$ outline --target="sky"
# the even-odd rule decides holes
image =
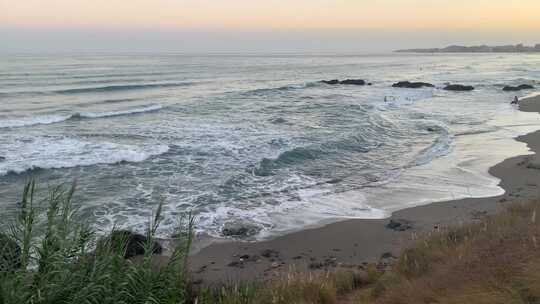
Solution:
[[[540,0],[279,0],[0,0],[0,51],[154,51],[205,52],[257,52],[342,51],[346,52],[391,50],[397,48],[420,47],[438,47],[450,44],[501,44],[522,42],[528,44],[540,43]]]

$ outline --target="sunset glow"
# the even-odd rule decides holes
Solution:
[[[540,0],[467,0],[382,0],[374,1],[352,0],[306,0],[284,1],[271,0],[265,1],[233,0],[82,0],[0,0],[0,28],[91,28],[114,29],[224,29],[258,30],[285,29],[443,29],[510,30],[540,30]]]

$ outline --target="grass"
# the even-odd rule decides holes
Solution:
[[[289,273],[279,278],[269,282],[251,285],[224,287],[218,290],[211,291],[207,290],[198,296],[202,303],[231,304],[248,304],[252,303],[265,304],[315,303],[328,304],[332,304],[339,303],[341,295],[348,294],[370,283],[370,277],[363,273],[348,271],[338,271],[334,272],[300,273]]]
[[[11,227],[10,232],[1,238],[10,240],[3,243],[0,277],[0,303],[4,304],[38,303],[49,304],[70,303],[128,304],[143,303],[187,303],[191,297],[187,268],[187,259],[192,236],[193,219],[190,217],[186,224],[179,227],[184,236],[173,250],[172,257],[166,266],[158,269],[152,267],[151,258],[152,246],[156,231],[160,223],[161,203],[155,213],[154,219],[149,223],[146,235],[148,241],[143,245],[146,252],[142,261],[137,263],[124,259],[127,240],[115,240],[99,239],[89,226],[76,220],[72,202],[75,185],[68,187],[59,186],[50,190],[46,198],[38,202],[34,199],[35,183],[31,182],[26,185],[21,202],[18,219]],[[45,215],[43,232],[37,233],[36,223]],[[45,214],[39,212],[41,206],[46,206]],[[18,246],[13,246],[14,241]]]
[[[98,237],[89,226],[79,221],[72,203],[75,185],[68,187],[63,186],[52,188],[46,198],[36,201],[34,181],[25,186],[18,218],[7,234],[0,234],[0,304],[43,303],[136,303],[261,304],[318,303],[322,304],[355,303],[401,304],[410,303],[472,303],[540,303],[540,224],[537,215],[540,203],[536,201],[512,206],[496,215],[484,218],[481,222],[434,233],[422,239],[415,245],[405,249],[391,269],[384,272],[372,264],[364,271],[341,270],[330,272],[296,273],[285,274],[271,281],[239,286],[224,285],[220,288],[195,290],[190,282],[188,253],[191,245],[194,219],[190,216],[178,229],[179,239],[168,263],[160,268],[152,264],[153,242],[161,220],[161,203],[148,225],[143,256],[136,259],[125,259],[128,241],[116,238]]]
[[[515,204],[499,214],[484,219],[481,223],[450,230],[431,237],[414,247],[404,250],[394,270],[394,275],[398,278],[390,285],[382,283],[384,291],[374,302],[390,304],[413,303],[540,303],[540,254],[538,241],[540,237],[540,224],[536,219],[536,210],[540,205],[537,201],[524,204]]]

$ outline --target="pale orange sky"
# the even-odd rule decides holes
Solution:
[[[256,30],[291,29],[402,29],[420,30],[425,29],[526,30],[540,30],[540,0],[333,0],[204,0],[0,0],[0,28],[89,28],[112,29],[226,29]]]

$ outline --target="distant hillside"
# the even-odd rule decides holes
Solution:
[[[516,45],[492,46],[485,45],[475,46],[464,46],[454,45],[443,48],[412,49],[398,50],[394,52],[422,53],[515,53],[536,52],[540,52],[540,44],[536,44],[535,46],[526,46],[522,44],[518,44]]]

